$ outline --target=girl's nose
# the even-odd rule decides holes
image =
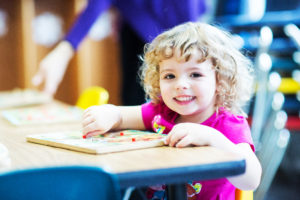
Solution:
[[[189,84],[187,80],[185,78],[181,78],[179,79],[178,79],[175,86],[176,88],[176,90],[180,90],[187,89],[189,88]]]

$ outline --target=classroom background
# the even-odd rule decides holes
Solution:
[[[257,75],[256,94],[247,109],[252,127],[253,137],[258,150],[264,152],[267,172],[265,172],[269,182],[264,183],[268,189],[264,199],[269,200],[286,199],[298,199],[300,195],[299,187],[300,183],[300,149],[298,145],[300,141],[300,22],[300,0],[207,0],[207,13],[201,17],[201,21],[220,25],[234,34],[242,49],[253,60]],[[9,0],[0,0],[0,91],[12,90],[16,88],[34,88],[31,81],[38,68],[40,62],[54,47],[62,38],[70,27],[76,16],[86,6],[86,0]],[[88,37],[83,41],[71,62],[54,98],[74,106],[81,91],[90,86],[100,86],[108,90],[110,95],[109,103],[121,105],[121,76],[122,70],[120,66],[119,43],[112,30],[110,24],[112,16],[116,14],[114,10],[101,15],[90,31]],[[264,149],[266,145],[270,149]]]

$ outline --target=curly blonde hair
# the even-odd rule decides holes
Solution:
[[[222,107],[226,108],[235,114],[245,114],[242,109],[246,102],[251,98],[253,91],[252,87],[253,81],[253,69],[252,62],[238,50],[237,46],[232,38],[231,34],[214,26],[207,24],[198,22],[196,23],[188,22],[175,27],[158,35],[151,43],[146,45],[143,59],[143,64],[140,70],[140,75],[147,97],[151,99],[153,103],[159,103],[161,95],[159,81],[160,74],[159,65],[161,61],[171,58],[175,53],[176,51],[180,52],[181,59],[188,61],[194,51],[192,50],[196,48],[202,57],[201,62],[211,58],[216,74],[217,87],[216,94],[216,109]]]

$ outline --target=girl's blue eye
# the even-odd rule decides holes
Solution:
[[[164,79],[171,79],[175,78],[175,75],[171,74],[168,74],[164,76]]]
[[[201,77],[203,76],[199,73],[192,73],[191,76],[192,78],[196,78]]]

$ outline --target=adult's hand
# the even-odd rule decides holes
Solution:
[[[55,49],[54,49],[41,61],[38,72],[35,75],[32,80],[32,82],[36,87],[44,82],[45,84],[43,91],[52,96],[54,95],[58,87],[62,80],[68,65],[70,61],[74,54],[74,52],[73,48],[70,43],[66,41],[62,41],[57,45]]]

